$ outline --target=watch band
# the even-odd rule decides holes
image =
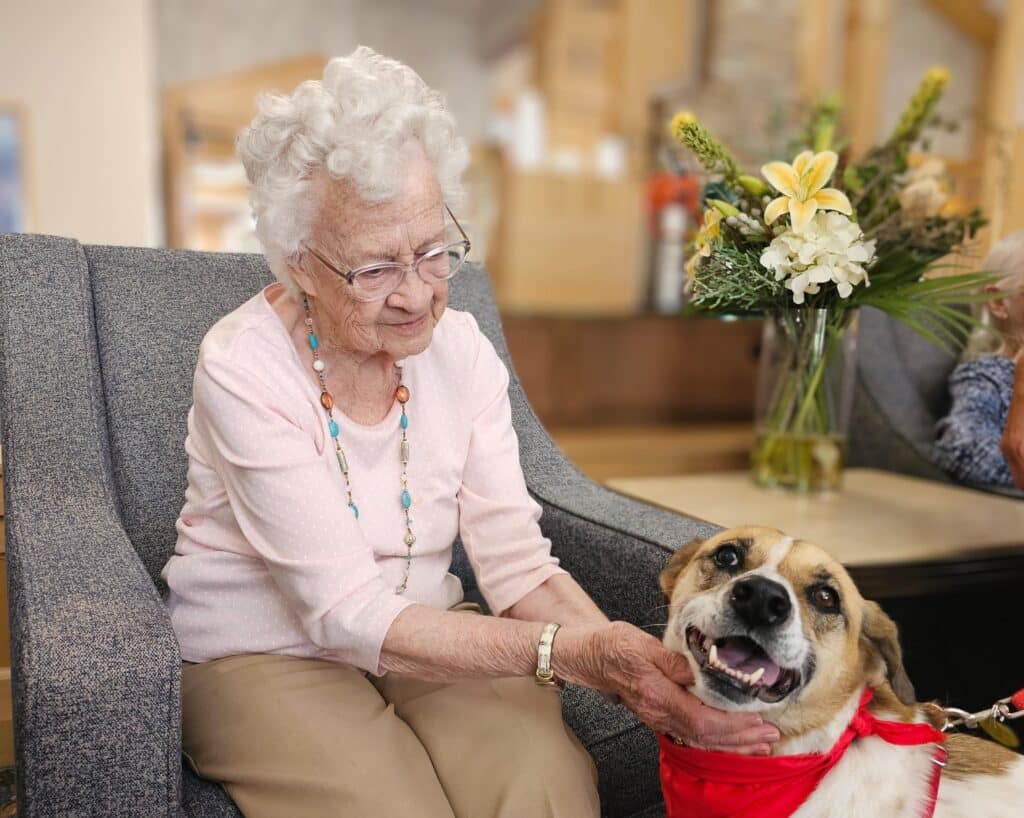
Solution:
[[[561,683],[555,676],[551,666],[551,658],[553,639],[560,625],[556,623],[549,623],[544,627],[538,643],[538,658],[535,679],[537,685],[562,687]]]

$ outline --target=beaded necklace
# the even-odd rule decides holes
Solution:
[[[327,415],[329,431],[334,442],[337,458],[346,482],[347,505],[358,521],[360,511],[353,498],[348,463],[339,439],[340,428],[333,415],[334,399],[327,389],[324,370],[326,366],[319,356],[319,342],[314,330],[312,316],[307,296],[303,291],[303,304],[305,312],[305,323],[313,359],[313,368],[319,380],[321,392],[320,401]],[[400,427],[402,432],[399,455],[402,466],[400,502],[406,529],[403,539],[406,548],[404,578],[395,589],[395,594],[403,594],[407,588],[411,567],[413,545],[416,539],[411,527],[412,523],[409,512],[412,502],[407,481],[407,467],[410,450],[407,438],[408,420],[406,405],[410,397],[410,391],[402,382],[403,362],[396,362],[399,374],[399,384],[395,392],[395,398],[401,405]]]

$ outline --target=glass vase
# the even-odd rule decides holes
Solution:
[[[840,488],[854,391],[858,318],[856,311],[794,307],[768,315],[764,326],[759,368],[755,421],[756,435],[752,458],[753,478],[760,486],[784,488],[803,493],[836,491]]]

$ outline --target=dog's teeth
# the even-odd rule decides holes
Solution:
[[[717,647],[712,643],[709,650],[709,661],[711,664],[718,665],[719,661],[717,655]]]
[[[749,675],[749,684],[753,685],[757,683],[761,679],[765,672],[765,667],[761,667]]]
[[[740,680],[749,685],[751,683],[749,674],[743,673],[745,672],[740,672],[739,677]]]

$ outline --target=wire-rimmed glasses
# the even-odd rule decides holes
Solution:
[[[449,280],[461,269],[471,248],[471,244],[464,230],[446,204],[445,209],[461,236],[461,240],[433,248],[420,255],[411,263],[407,264],[395,261],[369,263],[354,269],[341,270],[315,249],[303,243],[302,247],[329,269],[348,283],[354,298],[363,301],[375,301],[385,299],[400,286],[410,269],[416,271],[426,282]]]

